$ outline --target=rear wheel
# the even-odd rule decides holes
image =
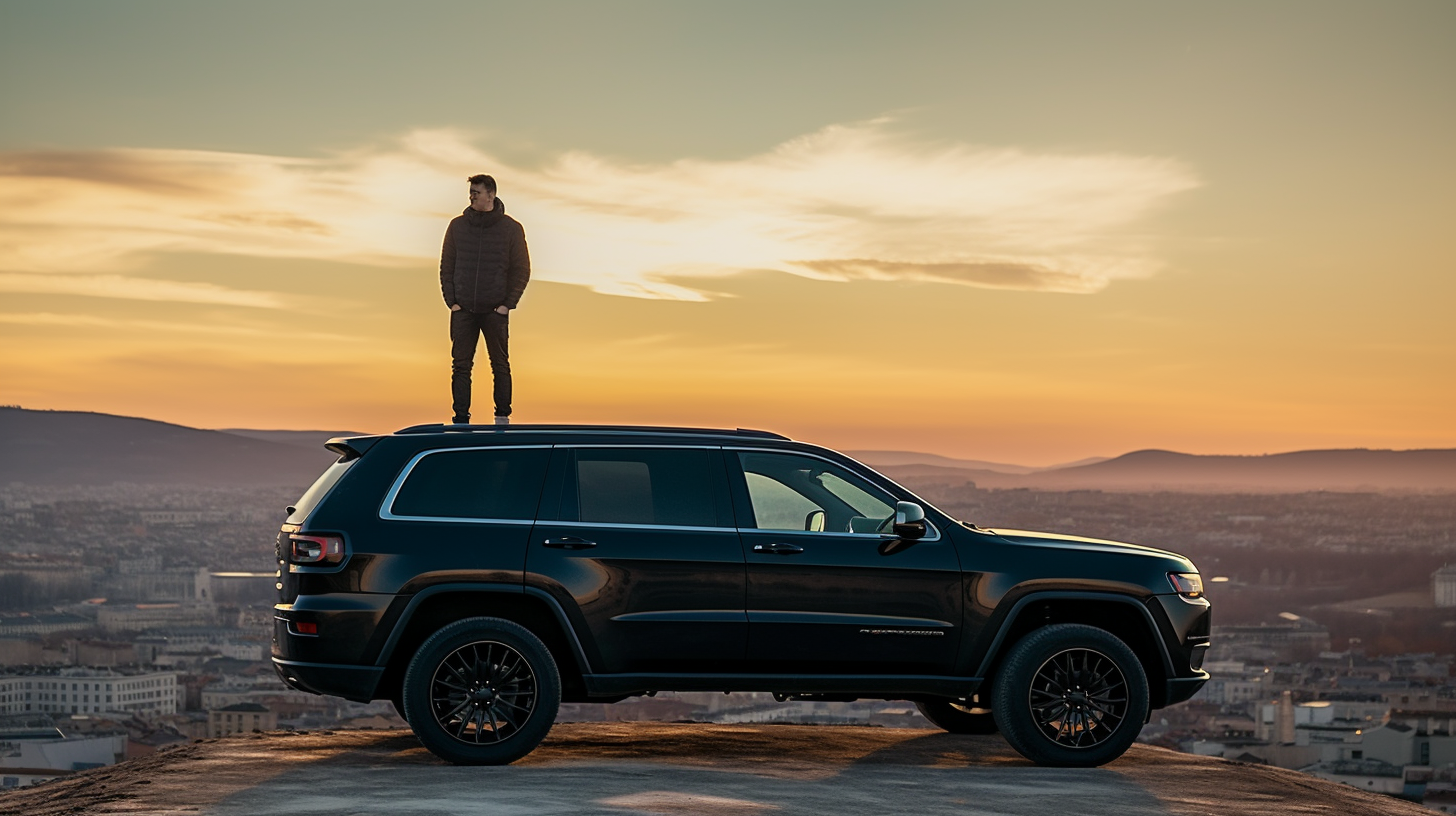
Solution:
[[[991,709],[974,707],[952,700],[937,700],[928,702],[920,702],[916,704],[920,712],[933,724],[950,733],[976,735],[985,735],[997,733],[998,729]]]
[[[993,710],[1004,737],[1015,750],[1040,765],[1067,767],[1090,767],[1102,765],[1122,755],[1135,740],[1149,712],[1149,696],[1145,673],[1136,655],[1124,642],[1105,630],[1078,624],[1059,624],[1036,630],[1021,640],[1010,652],[997,677]]]
[[[559,673],[547,647],[533,633],[518,624],[498,618],[469,618],[447,625],[425,641],[409,664],[403,686],[405,717],[424,746],[443,760],[462,765],[493,765],[510,763],[535,749],[554,723],[561,696]]]

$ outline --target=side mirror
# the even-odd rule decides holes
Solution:
[[[893,527],[893,532],[898,538],[908,540],[917,540],[923,537],[927,531],[924,509],[916,503],[905,501],[897,502]]]
[[[824,510],[820,509],[816,509],[806,515],[804,531],[822,532],[825,530],[826,514]]]

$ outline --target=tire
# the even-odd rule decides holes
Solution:
[[[1146,675],[1136,655],[1124,642],[1105,630],[1078,624],[1058,624],[1033,631],[1011,649],[996,678],[993,713],[1007,742],[1020,754],[1039,765],[1058,767],[1096,767],[1118,758],[1133,744],[1150,711]]]
[[[515,623],[497,618],[479,617],[460,620],[437,631],[419,648],[405,672],[403,702],[407,721],[424,747],[443,760],[460,765],[505,765],[528,754],[543,740],[553,724],[560,703],[561,687],[558,670],[548,648],[530,631]]]
[[[950,700],[935,700],[935,701],[915,703],[923,716],[933,724],[946,731],[954,734],[983,735],[995,734],[999,730],[990,709],[972,707]]]
[[[390,698],[393,707],[399,717],[408,723],[408,715],[405,708],[403,697],[403,689],[401,684],[400,689],[395,692]]]

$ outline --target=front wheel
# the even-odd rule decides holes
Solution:
[[[547,647],[533,633],[516,623],[496,618],[479,617],[461,620],[444,627],[424,642],[411,661],[404,677],[403,700],[406,718],[421,743],[439,758],[460,765],[496,765],[509,763],[531,752],[549,732],[560,704],[561,688],[558,670]]]
[[[998,728],[990,709],[973,707],[951,700],[937,700],[915,703],[923,716],[933,724],[950,733],[973,735],[987,735],[996,733]]]
[[[1058,624],[1033,631],[1014,646],[998,674],[993,704],[994,715],[1007,742],[1022,755],[1040,765],[1063,767],[1095,767],[1117,759],[1132,745],[1148,716],[1149,696],[1146,675],[1135,653],[1121,640],[1103,629],[1077,624]]]

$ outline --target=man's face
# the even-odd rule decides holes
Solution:
[[[495,196],[494,192],[488,191],[484,184],[470,184],[469,191],[470,207],[475,210],[483,212],[492,211],[495,201]]]

